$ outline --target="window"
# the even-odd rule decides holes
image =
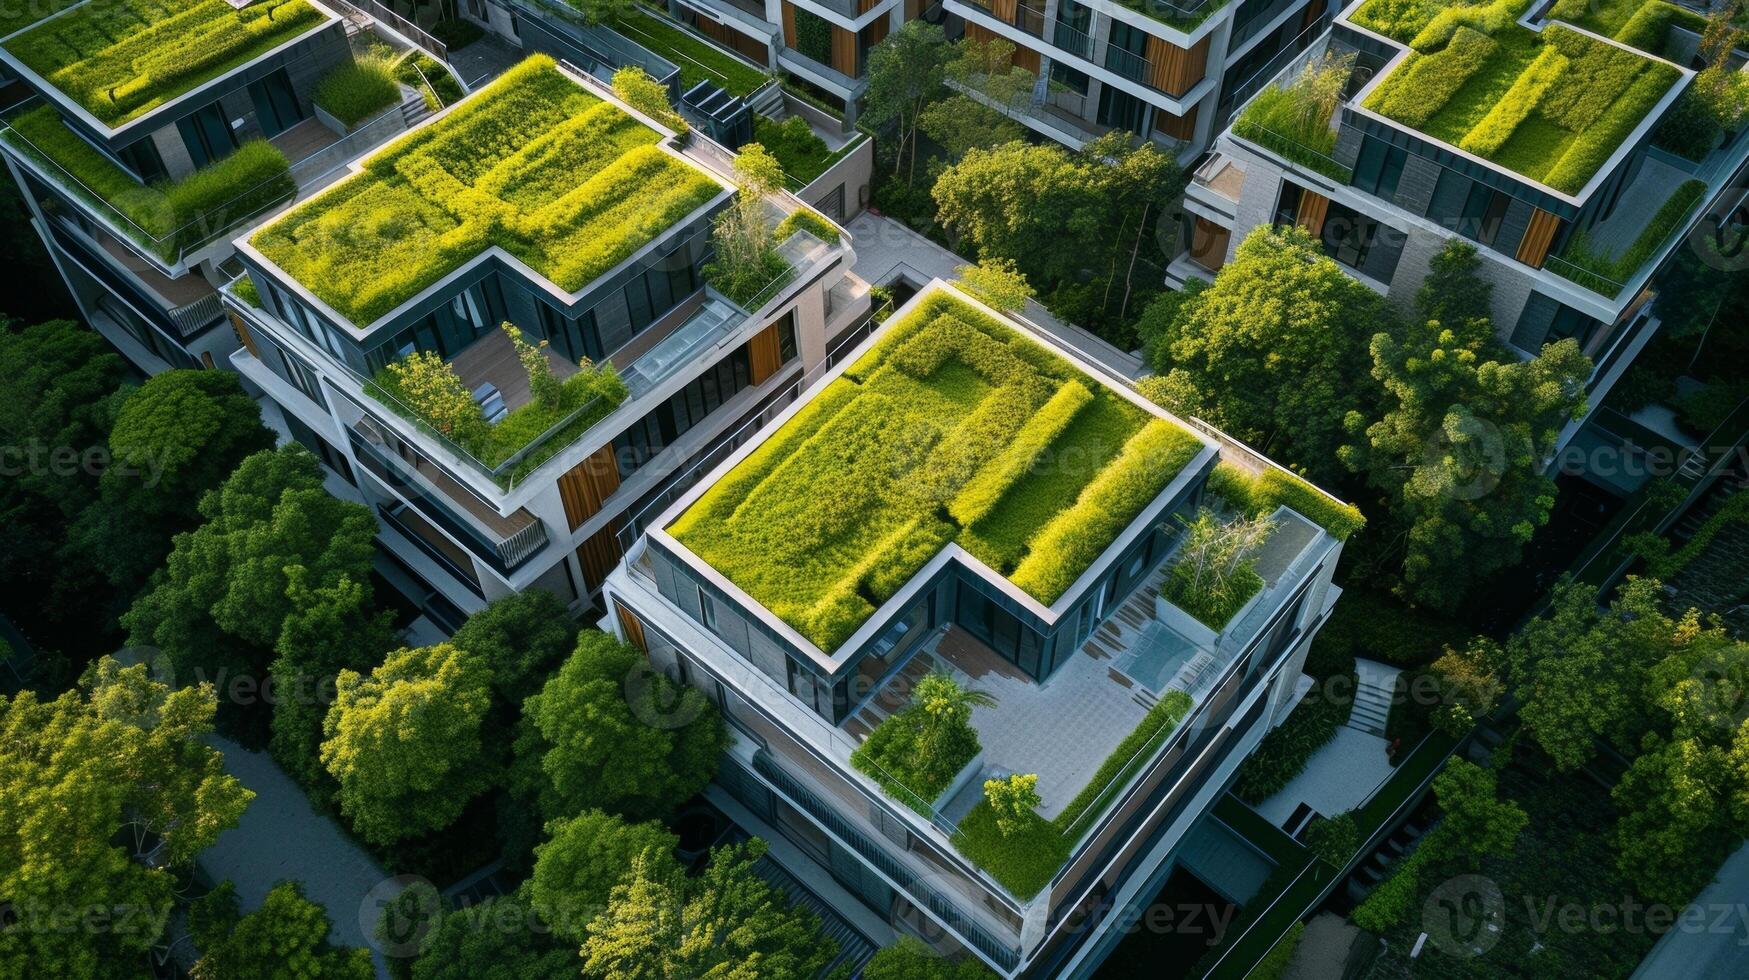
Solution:
[[[272,137],[295,125],[303,119],[303,113],[285,70],[281,69],[249,85],[249,92],[254,103],[259,123],[265,136]]]
[[[647,463],[683,434],[749,385],[750,381],[748,354],[744,345],[709,369],[679,392],[656,407],[616,437],[613,444],[622,480]]]
[[[1545,345],[1570,337],[1576,339],[1582,348],[1587,344],[1599,322],[1569,307],[1562,305],[1557,310],[1552,319],[1549,331],[1544,340]]]
[[[219,103],[214,102],[177,121],[176,125],[195,166],[203,167],[229,154],[235,147],[235,140],[230,126]]]
[[[1145,118],[1146,106],[1141,100],[1112,86],[1104,86],[1101,91],[1097,120],[1101,124],[1127,130],[1140,135],[1145,134]]]
[[[1287,181],[1283,181],[1273,219],[1275,225],[1291,225],[1297,223],[1303,189],[1297,185]]]
[[[317,404],[326,407],[316,375],[294,356],[290,355],[283,351],[278,351],[284,367],[284,375],[293,386]]]
[[[1328,205],[1322,231],[1322,239],[1327,253],[1338,262],[1358,270],[1365,262],[1367,255],[1378,236],[1380,226],[1378,222],[1332,200]]]
[[[698,587],[698,595],[700,610],[700,620],[703,625],[714,634],[718,631],[716,612],[713,599],[703,588]]]
[[[147,137],[125,147],[119,153],[120,161],[143,182],[148,183],[167,177],[167,173],[153,138]]]
[[[1060,61],[1053,61],[1050,70],[1050,80],[1053,86],[1060,85],[1069,90],[1083,96],[1087,94],[1089,86],[1089,75],[1069,67]]]
[[[1392,146],[1378,139],[1368,136],[1364,141],[1354,172],[1353,186],[1386,199],[1393,198],[1406,162],[1407,153],[1403,148]]]
[[[1498,234],[1507,208],[1511,201],[1510,196],[1479,183],[1473,183],[1461,211],[1456,230],[1461,234],[1483,245],[1493,245]]]
[[[778,337],[781,362],[786,364],[798,356],[797,339],[795,325],[794,311],[790,310],[778,324]]]

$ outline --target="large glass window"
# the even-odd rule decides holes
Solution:
[[[1132,132],[1140,135],[1145,134],[1145,121],[1146,105],[1139,99],[1112,86],[1104,86],[1101,90],[1097,119],[1099,123]]]
[[[265,136],[273,137],[302,121],[303,113],[285,70],[281,69],[249,85],[249,91],[255,106],[259,123]]]
[[[149,183],[167,177],[167,172],[153,138],[147,137],[129,145],[120,151],[119,156],[122,162],[137,176],[144,182]]]
[[[748,352],[744,345],[670,398],[657,406],[615,438],[614,447],[622,480],[647,463],[692,427],[702,422],[723,403],[747,387],[751,382]]]
[[[1366,137],[1354,169],[1353,185],[1387,200],[1393,197],[1406,162],[1407,153],[1403,148],[1392,146],[1374,137]]]
[[[195,166],[202,167],[227,155],[236,147],[234,136],[220,104],[216,101],[197,110],[191,115],[177,121],[177,126]]]

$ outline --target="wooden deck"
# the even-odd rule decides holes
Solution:
[[[465,385],[472,390],[489,381],[501,392],[506,408],[512,412],[532,401],[532,393],[527,375],[507,335],[500,329],[494,329],[459,353],[450,363]],[[549,347],[546,353],[555,376],[563,380],[576,374],[580,370],[578,365],[559,355]]]

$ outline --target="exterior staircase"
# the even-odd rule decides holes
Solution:
[[[1356,665],[1357,682],[1353,706],[1347,723],[1349,727],[1380,737],[1385,737],[1387,720],[1394,695],[1398,670],[1368,660],[1359,660]]]
[[[415,90],[412,94],[403,99],[400,108],[408,129],[412,129],[433,115],[431,110],[421,93]]]
[[[757,90],[748,97],[747,104],[754,113],[776,119],[783,114],[784,106],[781,85],[769,84]]]
[[[809,909],[819,917],[822,934],[836,944],[837,954],[820,976],[855,975],[873,956],[877,948],[866,937],[796,878],[766,855],[760,858],[753,866],[756,873],[785,894],[791,905]]]

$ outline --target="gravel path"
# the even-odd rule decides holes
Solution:
[[[222,835],[197,860],[213,881],[233,880],[245,912],[259,907],[267,892],[280,881],[294,879],[301,883],[306,897],[326,907],[332,926],[330,941],[349,946],[367,946],[380,901],[399,889],[370,856],[343,832],[333,819],[314,810],[301,788],[263,753],[249,751],[224,738],[213,736],[209,741],[223,753],[226,769],[257,794],[236,826]],[[373,951],[380,977],[388,977],[382,953]]]

